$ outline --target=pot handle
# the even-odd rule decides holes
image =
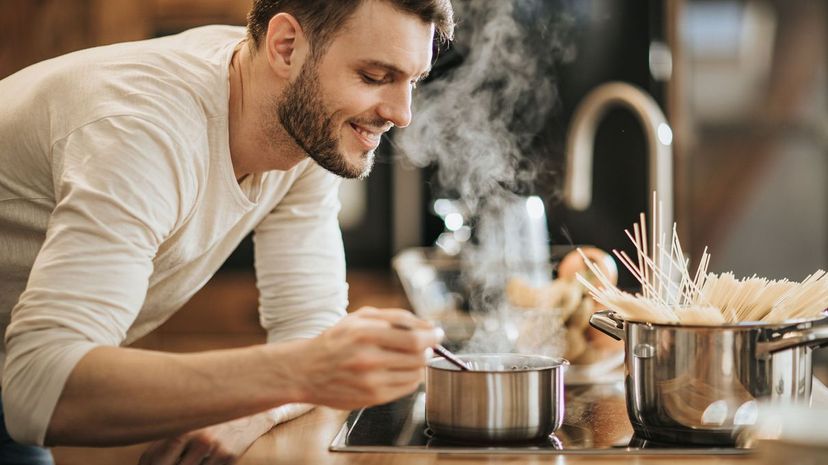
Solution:
[[[610,310],[604,310],[595,313],[591,316],[589,322],[591,326],[617,340],[623,340],[625,334],[624,325],[624,321],[618,317],[615,313]]]
[[[828,344],[828,325],[824,321],[815,323],[811,322],[794,326],[788,330],[783,330],[781,336],[769,341],[758,342],[756,353],[757,357],[765,357],[774,353],[797,347],[806,346],[813,348],[820,347]]]

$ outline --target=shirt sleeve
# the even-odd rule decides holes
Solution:
[[[340,208],[338,196],[339,178],[321,168],[311,161],[283,199],[257,227],[254,234],[256,272],[260,296],[260,322],[267,331],[269,342],[314,337],[337,322],[344,315],[347,304],[347,285],[345,279],[345,262],[342,238],[337,216]]]
[[[5,339],[7,353],[2,386],[3,406],[10,435],[18,442],[42,444],[54,409],[68,377],[78,361],[90,350],[99,345],[118,346],[143,305],[153,267],[152,261],[161,243],[181,217],[188,183],[180,158],[180,146],[163,129],[142,119],[124,116],[105,118],[83,126],[56,142],[52,148],[53,159],[63,163],[53,168],[61,174],[55,176],[55,208],[51,216],[43,245],[35,261],[26,287],[13,311]]]

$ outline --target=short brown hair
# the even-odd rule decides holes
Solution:
[[[327,46],[341,27],[365,0],[255,0],[248,16],[248,31],[254,46],[258,48],[262,39],[266,33],[270,19],[277,14],[283,12],[293,15],[301,25],[310,43],[312,52],[316,56],[322,55]],[[389,3],[400,11],[417,16],[427,23],[434,24],[437,46],[445,45],[453,39],[454,24],[453,17],[453,10],[450,0],[381,0]]]

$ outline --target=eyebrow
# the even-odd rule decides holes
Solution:
[[[384,69],[384,70],[393,74],[402,75],[406,75],[408,74],[393,64],[377,60],[364,60],[360,62],[361,65],[371,67]],[[431,70],[430,66],[429,69],[425,71],[415,78],[415,82],[419,82],[427,78]]]

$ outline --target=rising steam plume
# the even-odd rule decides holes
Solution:
[[[521,262],[538,258],[518,255],[528,249],[523,245],[525,227],[514,221],[512,208],[519,196],[536,190],[536,176],[544,170],[542,154],[532,153],[533,144],[548,122],[550,114],[559,104],[553,65],[574,58],[572,35],[574,19],[565,13],[566,8],[554,9],[566,2],[543,0],[454,0],[458,25],[452,53],[460,57],[460,64],[420,88],[415,96],[413,123],[397,137],[401,151],[412,164],[421,167],[437,165],[438,194],[453,197],[461,202],[469,217],[474,218],[477,246],[463,251],[465,262],[474,264],[464,267],[464,280],[473,291],[470,296],[472,309],[497,317],[501,307],[503,274],[492,273],[492,269],[507,270],[504,264],[516,257]],[[505,341],[497,341],[494,333],[504,334],[501,324],[500,330],[485,327],[487,336],[477,342],[490,351],[503,350]],[[485,324],[492,325],[492,317]]]
[[[400,134],[400,143],[409,161],[422,168],[435,162],[438,167],[438,180],[442,189],[449,189],[474,212],[482,200],[512,192],[525,191],[537,174],[537,168],[527,152],[558,100],[551,63],[572,58],[574,50],[569,39],[573,20],[558,12],[549,12],[549,2],[544,0],[471,0],[455,2],[458,25],[454,52],[462,56],[462,63],[441,78],[422,87],[415,98],[413,124]]]

